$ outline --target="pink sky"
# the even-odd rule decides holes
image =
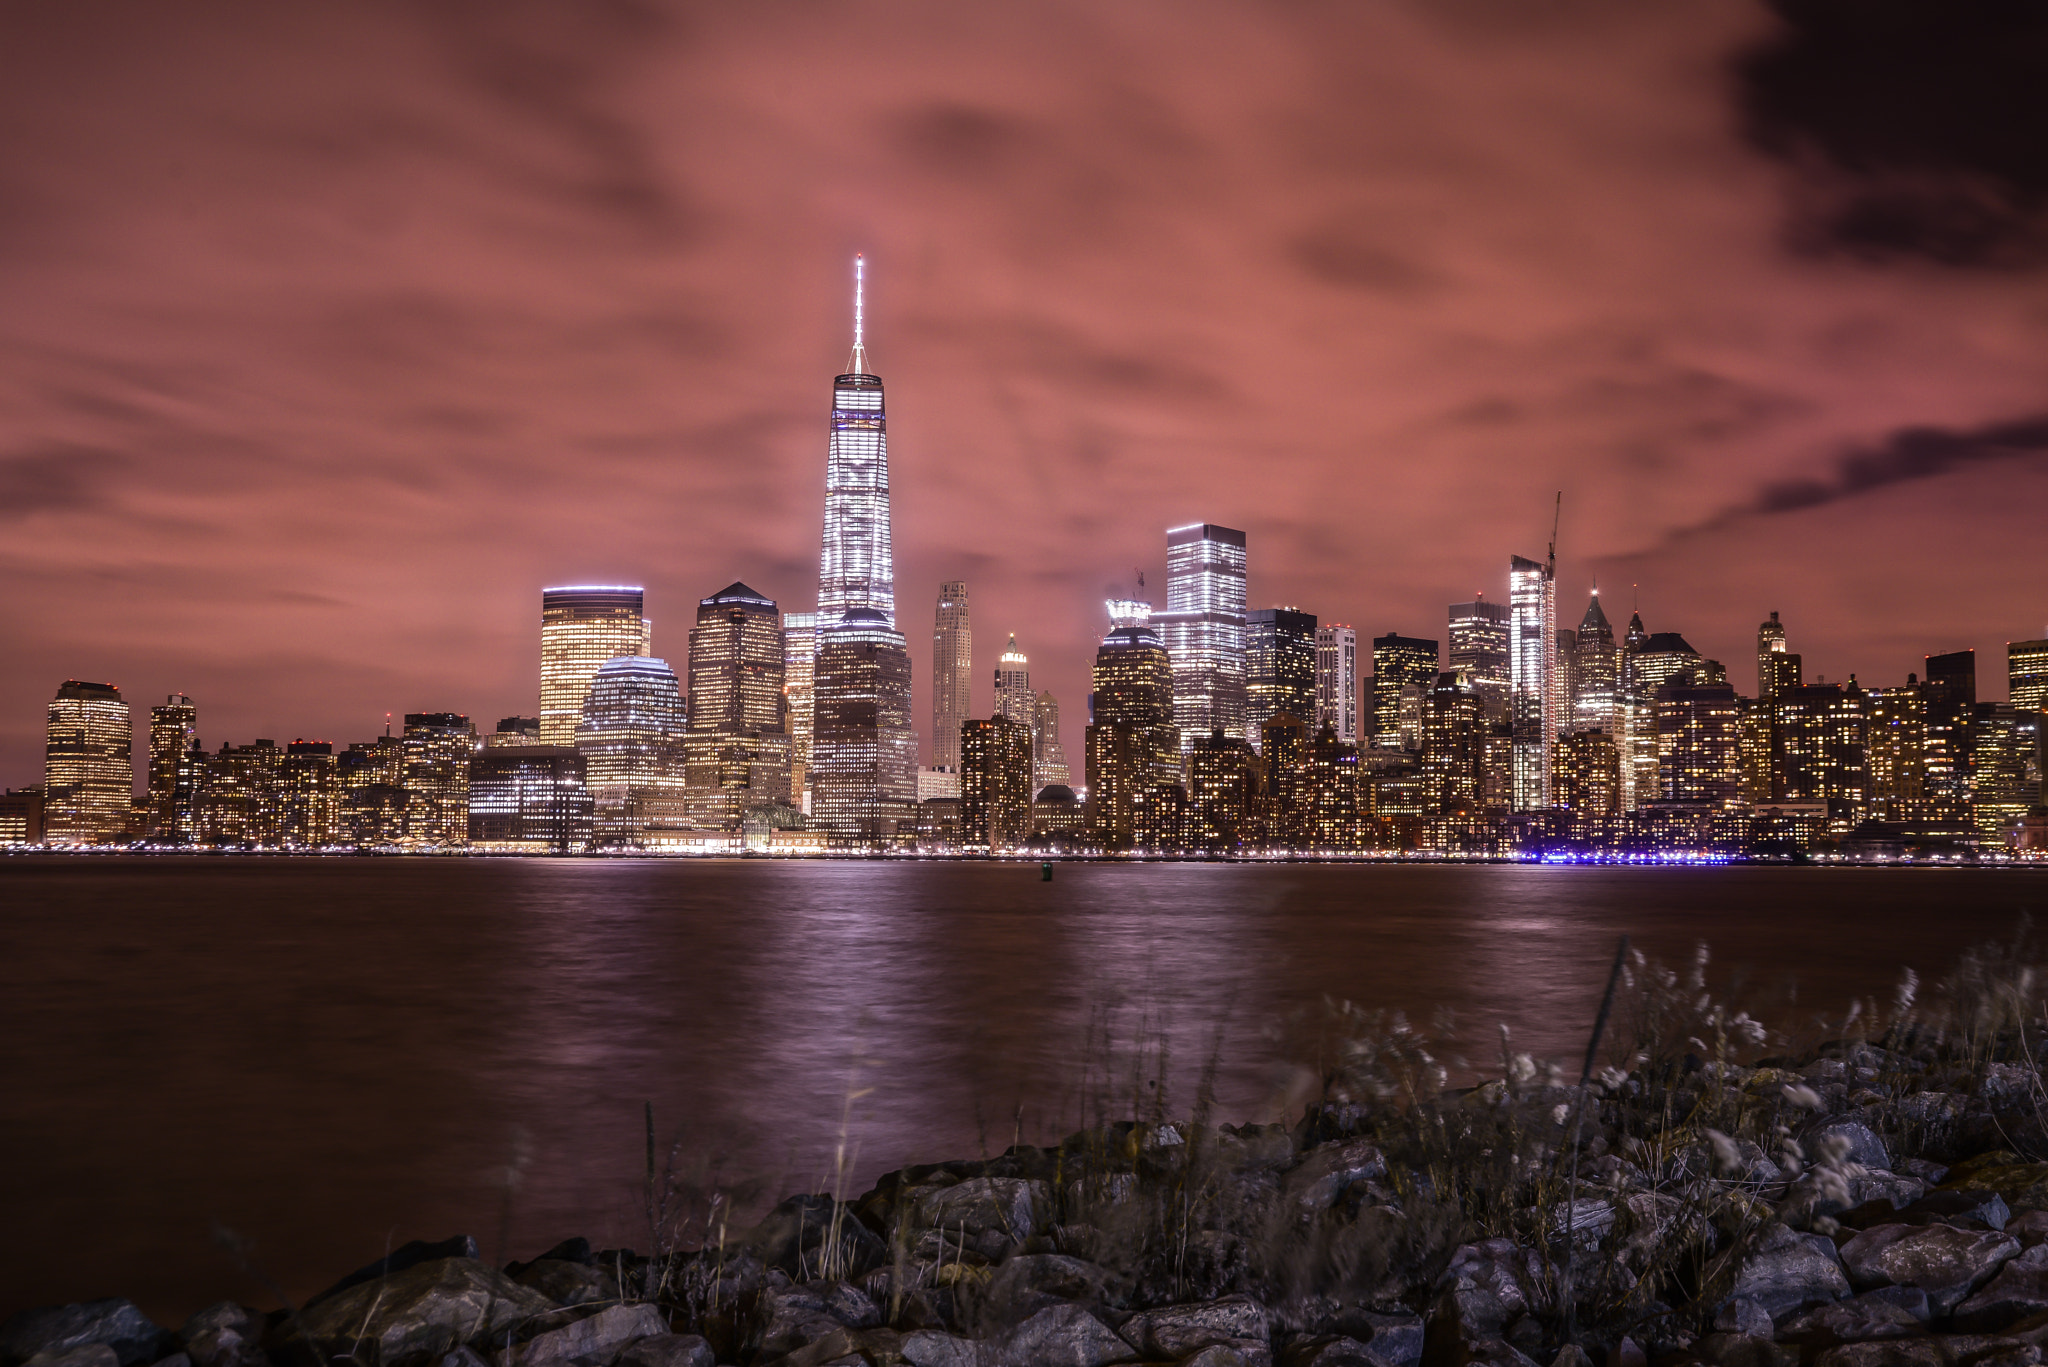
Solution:
[[[1796,227],[1835,171],[1761,153],[1743,131],[1735,58],[1781,36],[1765,9],[1737,4],[1562,3],[1507,22],[1496,5],[942,4],[165,6],[130,2],[16,11],[0,63],[0,784],[40,781],[43,705],[65,677],[115,681],[140,711],[175,689],[197,700],[204,742],[370,737],[388,712],[534,713],[542,584],[644,582],[657,652],[682,668],[696,600],[740,578],[796,611],[814,603],[829,387],[848,351],[850,257],[870,260],[870,361],[888,384],[900,625],[914,648],[920,730],[929,730],[929,624],[938,581],[966,578],[975,602],[978,713],[1010,631],[1061,702],[1075,766],[1102,600],[1141,565],[1161,591],[1165,527],[1203,519],[1247,530],[1252,605],[1292,604],[1371,634],[1442,636],[1446,603],[1505,592],[1509,554],[1541,555],[1562,488],[1561,619],[1575,622],[1596,576],[1619,624],[1635,584],[1649,629],[1681,631],[1750,691],[1755,623],[1777,609],[1812,674],[1896,683],[1929,652],[1975,647],[1983,695],[2002,698],[2004,642],[2048,631],[2048,456],[2048,277],[2038,268],[1817,249]]]

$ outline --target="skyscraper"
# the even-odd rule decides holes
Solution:
[[[1758,672],[1758,700],[1770,704],[1782,691],[1803,686],[1802,656],[1789,652],[1787,634],[1777,611],[1772,611],[1767,620],[1759,625],[1757,640]]]
[[[1186,747],[1188,736],[1220,730],[1229,738],[1246,739],[1245,659],[1246,539],[1244,532],[1207,523],[1168,529],[1168,598],[1166,611],[1153,615],[1152,622],[1171,660],[1174,676],[1174,716]]]
[[[916,796],[917,742],[911,723],[911,665],[904,639],[895,627],[888,472],[883,381],[868,371],[864,342],[864,262],[856,257],[854,342],[847,372],[835,378],[829,440],[818,613],[819,644],[814,682],[813,816],[839,840],[871,846],[891,838],[913,819]]]
[[[598,668],[612,658],[650,655],[650,626],[643,613],[643,589],[629,586],[572,586],[543,589],[541,636],[540,737],[543,744],[573,746],[585,698]]]
[[[451,713],[417,713],[404,716],[404,735],[401,744],[406,807],[405,826],[407,843],[420,846],[451,847],[466,844],[468,837],[468,790],[469,764],[477,749],[474,729],[466,715]],[[273,772],[281,764],[281,757],[272,761]]]
[[[587,848],[593,835],[593,804],[587,785],[587,759],[566,747],[496,746],[479,752],[471,760],[469,790],[469,838],[472,845],[495,850],[567,853]]]
[[[1588,729],[1613,732],[1619,679],[1619,650],[1612,627],[1604,613],[1596,587],[1576,632],[1571,703],[1565,729],[1569,733]]]
[[[2048,711],[2048,638],[2008,643],[2009,700],[2017,710],[2035,712]]]
[[[968,586],[963,580],[942,582],[936,606],[933,646],[933,753],[935,766],[957,772],[960,762],[960,725],[971,716],[972,638]]]
[[[1018,846],[1029,836],[1033,790],[1030,728],[1005,715],[984,719],[970,719],[963,724],[961,783],[960,787],[961,843],[968,848],[996,852]]]
[[[1372,716],[1372,747],[1376,749],[1421,749],[1421,698],[1435,685],[1439,672],[1439,642],[1391,633],[1373,639]],[[1402,725],[1404,692],[1413,723],[1405,733]]]
[[[817,648],[816,613],[784,613],[783,617],[784,689],[791,742],[790,782],[792,804],[807,808],[814,737],[814,685]]]
[[[599,845],[647,846],[673,842],[675,832],[688,829],[685,762],[686,711],[680,684],[666,660],[653,657],[622,657],[604,663],[593,680],[578,727],[575,747],[586,759],[586,782],[593,801],[595,838]]]
[[[1028,735],[1033,722],[1036,698],[1031,688],[1027,657],[1018,649],[1016,638],[1012,633],[998,663],[994,676],[995,696],[994,715],[1004,716],[1024,726]]]
[[[1034,797],[1038,790],[1051,785],[1069,785],[1071,775],[1060,734],[1060,707],[1051,691],[1040,691],[1035,698],[1032,724],[1033,782]]]
[[[1507,717],[1511,682],[1509,606],[1475,597],[1472,602],[1452,604],[1448,610],[1448,666],[1461,674],[1479,698],[1488,715],[1498,721]]]
[[[790,741],[784,717],[784,652],[776,603],[738,581],[701,601],[690,639],[686,784],[690,819],[696,827],[737,832],[748,808],[789,803]]]
[[[1333,623],[1318,627],[1315,637],[1316,655],[1316,697],[1313,724],[1317,731],[1328,726],[1341,741],[1356,745],[1359,740],[1359,695],[1357,677],[1357,633],[1350,625]]]
[[[1555,579],[1552,567],[1517,555],[1511,558],[1510,581],[1511,717],[1514,739],[1513,806],[1518,811],[1543,809],[1550,805],[1552,750],[1560,718],[1556,687],[1555,642]]]
[[[133,798],[132,731],[129,709],[115,685],[67,679],[47,709],[44,825],[46,840],[54,844],[92,844],[117,840],[125,831]]]
[[[192,769],[186,758],[196,736],[196,709],[189,697],[181,694],[168,695],[166,703],[152,707],[149,738],[148,794],[150,837],[169,843],[180,840],[178,816],[181,774],[186,779],[183,795],[186,807],[190,806]]]
[[[1307,721],[1317,713],[1317,625],[1315,616],[1292,608],[1276,607],[1248,611],[1246,622],[1246,707],[1248,739],[1255,743],[1265,721],[1282,710]]]
[[[1167,652],[1147,619],[1150,605],[1121,600],[1108,603],[1113,626],[1102,642],[1095,659],[1085,753],[1089,826],[1111,847],[1126,847],[1136,838],[1139,797],[1146,790],[1180,783],[1181,737],[1175,723],[1175,672]]]

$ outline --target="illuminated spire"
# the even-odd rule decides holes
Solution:
[[[864,345],[864,257],[857,253],[855,261],[854,342],[847,373],[866,374],[866,359]]]

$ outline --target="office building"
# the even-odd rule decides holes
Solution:
[[[1882,822],[1917,821],[1926,815],[1926,703],[1917,686],[1909,681],[1908,686],[1870,689],[1865,696],[1865,752],[1871,817]]]
[[[10,789],[0,792],[0,847],[41,844],[44,840],[44,791],[41,784],[22,789]]]
[[[1060,707],[1055,697],[1049,690],[1041,690],[1035,697],[1032,721],[1033,779],[1034,792],[1052,785],[1064,786],[1070,783],[1071,773],[1061,737]]]
[[[1137,798],[1144,789],[1181,783],[1181,737],[1175,719],[1177,674],[1157,632],[1148,624],[1149,605],[1119,600],[1108,604],[1113,625],[1099,647],[1095,661],[1085,748],[1086,796],[1090,827],[1108,848],[1127,848],[1137,838]]]
[[[1316,695],[1313,724],[1318,731],[1327,725],[1341,740],[1355,745],[1360,743],[1360,701],[1357,668],[1357,632],[1351,625],[1333,623],[1319,626],[1316,631]]]
[[[960,725],[972,715],[971,680],[973,671],[971,619],[968,586],[963,580],[942,582],[936,606],[933,645],[933,765],[957,772],[960,762]]]
[[[1218,852],[1232,851],[1255,842],[1252,819],[1259,793],[1259,759],[1248,742],[1229,738],[1212,731],[1208,736],[1196,737],[1187,756],[1188,796],[1192,819],[1192,843],[1197,847]]]
[[[594,841],[600,846],[655,847],[676,845],[690,827],[687,804],[686,763],[687,714],[680,682],[666,661],[656,657],[624,657],[607,662],[594,678],[577,731],[576,750],[586,759],[586,783],[593,802]]]
[[[949,770],[936,767],[919,767],[916,777],[916,797],[919,804],[935,798],[957,799],[960,794],[960,776],[958,770]]]
[[[468,764],[478,748],[474,729],[466,715],[451,713],[406,713],[401,749],[406,799],[406,842],[415,846],[450,847],[466,844],[468,834]]]
[[[1869,797],[1866,751],[1865,695],[1852,678],[1847,687],[1830,683],[1781,687],[1772,704],[1780,759],[1773,800],[1826,802],[1828,828],[1837,834],[1845,834],[1866,817]]]
[[[539,721],[537,717],[510,716],[500,719],[494,732],[482,737],[484,748],[510,747],[515,748],[539,746]]]
[[[1758,700],[1766,704],[1772,703],[1785,690],[1802,686],[1804,682],[1802,656],[1789,651],[1787,635],[1778,613],[1774,610],[1759,627],[1757,639],[1758,673]]]
[[[1982,843],[1994,847],[2008,843],[2009,837],[2020,828],[2030,808],[2042,804],[2042,774],[2039,748],[2041,712],[2019,709],[2008,703],[1978,703],[1974,710],[1971,743],[1971,815]]]
[[[1556,614],[1554,569],[1544,563],[1514,555],[1510,568],[1511,721],[1514,740],[1513,803],[1517,811],[1541,810],[1551,805],[1552,749],[1561,715],[1555,656]]]
[[[2008,643],[2009,700],[2013,707],[2024,712],[2048,712],[2048,638]]]
[[[1417,772],[1422,782],[1424,813],[1429,822],[1455,822],[1461,831],[1474,828],[1485,805],[1483,778],[1486,760],[1485,737],[1492,725],[1485,699],[1467,671],[1454,668],[1438,675],[1424,701],[1422,739]],[[1458,848],[1457,841],[1430,842],[1437,848]]]
[[[1567,830],[1576,839],[1593,839],[1621,813],[1620,756],[1612,735],[1602,729],[1586,729],[1575,732],[1559,741],[1555,779],[1557,806],[1565,818]]]
[[[1032,808],[1033,844],[1043,843],[1053,849],[1063,851],[1085,848],[1086,820],[1085,808],[1072,788],[1063,784],[1053,784],[1042,788],[1033,800]]]
[[[1297,827],[1303,849],[1332,853],[1354,851],[1363,847],[1365,841],[1364,804],[1361,795],[1358,747],[1338,740],[1333,731],[1325,729],[1309,737],[1301,760]]]
[[[690,639],[685,782],[690,823],[699,829],[739,833],[747,809],[783,805],[790,803],[791,750],[784,709],[785,657],[777,603],[737,581],[701,601]]]
[[[960,837],[963,848],[995,853],[1021,846],[1031,833],[1032,783],[1030,734],[1028,726],[1005,715],[986,719],[970,719],[963,723],[960,778]]]
[[[404,836],[406,798],[402,739],[388,734],[370,742],[356,742],[336,756],[337,782],[340,794],[339,835],[342,842],[367,849],[397,844]]]
[[[1510,612],[1507,604],[1487,601],[1480,594],[1472,601],[1448,606],[1448,668],[1461,674],[1479,696],[1490,718],[1499,721],[1508,718],[1512,671],[1510,640]]]
[[[643,611],[643,589],[625,586],[573,586],[543,589],[541,636],[540,734],[543,744],[573,745],[590,685],[599,668],[611,658],[650,655],[652,631]]]
[[[189,813],[192,800],[192,783],[196,771],[188,756],[196,741],[196,708],[188,696],[173,693],[164,704],[151,707],[146,801],[148,809],[147,836],[160,843],[181,843],[178,818],[181,809]]]
[[[1617,696],[1620,686],[1620,650],[1611,624],[1606,617],[1596,587],[1574,635],[1570,687],[1570,703],[1566,733],[1595,729],[1608,735],[1611,746]]]
[[[66,680],[47,709],[44,829],[48,843],[78,845],[117,842],[127,830],[133,798],[133,736],[129,708],[113,684]]]
[[[1710,811],[1731,812],[1742,808],[1740,738],[1742,707],[1732,688],[1722,685],[1669,684],[1659,691],[1654,706],[1659,747],[1658,773],[1662,803],[1695,805]],[[1638,793],[1638,807],[1648,805]]]
[[[1028,735],[1032,725],[1036,696],[1031,687],[1028,660],[1018,647],[1013,633],[998,661],[994,676],[994,714],[1006,717],[1025,727]]]
[[[813,686],[812,817],[838,844],[874,848],[910,831],[915,822],[917,743],[911,720],[911,664],[904,639],[895,627],[889,481],[883,381],[868,371],[864,340],[864,262],[856,257],[854,342],[847,372],[835,378],[830,424],[818,607],[818,647]]]
[[[790,789],[792,804],[808,812],[814,729],[814,687],[817,640],[816,613],[783,613],[782,630],[784,661],[784,693],[790,739]]]
[[[1193,524],[1167,530],[1168,596],[1166,610],[1151,618],[1174,671],[1174,714],[1186,746],[1194,735],[1220,729],[1228,736],[1246,740],[1245,655],[1246,595],[1246,537],[1242,531],[1209,524]]]
[[[1318,709],[1317,672],[1317,624],[1315,616],[1292,608],[1278,607],[1248,611],[1245,635],[1247,740],[1255,745],[1264,722],[1283,710],[1303,719],[1314,719]]]
[[[331,743],[300,738],[288,744],[276,764],[273,792],[276,809],[277,843],[288,848],[325,848],[340,842],[340,792],[337,763]]]
[[[472,847],[493,852],[536,853],[572,853],[588,848],[594,836],[594,803],[587,784],[587,759],[572,748],[533,746],[493,746],[477,753],[470,763],[468,834]]]
[[[1440,671],[1438,641],[1390,634],[1372,639],[1373,673],[1370,683],[1372,700],[1371,716],[1372,746],[1376,749],[1420,750],[1421,699],[1435,685]],[[1404,707],[1410,724],[1403,728]]]
[[[1974,724],[1977,695],[1973,649],[1925,657],[1925,674],[1919,686],[1926,709],[1927,740],[1925,750],[1927,816],[1936,822],[1967,823],[1973,822],[1971,768],[1975,750]]]

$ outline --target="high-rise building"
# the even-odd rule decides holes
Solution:
[[[1552,566],[1514,555],[1510,568],[1511,719],[1515,744],[1513,789],[1515,810],[1547,809],[1551,801],[1552,749],[1561,717],[1555,655],[1556,624],[1555,581]]]
[[[593,801],[587,785],[587,759],[573,749],[532,745],[491,747],[477,753],[471,761],[469,791],[469,839],[472,846],[496,851],[572,853],[588,847],[593,837]]]
[[[1474,833],[1484,804],[1482,780],[1485,766],[1485,737],[1490,725],[1485,701],[1468,673],[1456,668],[1440,673],[1424,700],[1423,737],[1418,770],[1422,785],[1425,811],[1429,821],[1451,823],[1457,835]],[[1448,839],[1432,842],[1437,848],[1458,849],[1462,841]]]
[[[654,846],[677,843],[678,833],[689,829],[685,764],[686,710],[680,683],[667,661],[654,657],[623,657],[606,662],[593,680],[578,728],[576,750],[586,759],[586,781],[594,806],[594,838],[599,845]]]
[[[1305,720],[1317,716],[1318,629],[1315,616],[1292,608],[1277,607],[1249,611],[1246,620],[1246,690],[1247,739],[1256,745],[1260,729],[1270,717],[1283,710]]]
[[[1658,772],[1662,802],[1696,804],[1727,813],[1742,806],[1740,750],[1741,705],[1732,688],[1722,685],[1671,684],[1659,691],[1654,707],[1659,746]]]
[[[686,786],[690,820],[695,827],[737,833],[749,808],[789,804],[790,740],[784,712],[785,659],[777,603],[738,581],[701,601],[690,637]]]
[[[1108,604],[1113,625],[1099,647],[1094,664],[1085,756],[1089,825],[1108,846],[1127,847],[1136,837],[1139,795],[1146,789],[1181,783],[1181,736],[1175,722],[1175,671],[1167,652],[1147,620],[1149,605],[1119,600]]]
[[[126,831],[133,799],[133,735],[129,709],[115,685],[67,679],[47,708],[44,838],[51,844],[91,844],[115,841]]]
[[[178,816],[181,805],[188,811],[191,805],[193,768],[187,757],[196,739],[196,708],[188,696],[173,693],[164,704],[151,707],[147,796],[149,811],[149,836],[165,843],[181,843]]]
[[[1331,623],[1317,627],[1315,638],[1316,658],[1316,694],[1313,724],[1318,731],[1327,726],[1344,742],[1356,745],[1360,742],[1359,689],[1357,671],[1357,632],[1347,624]]]
[[[1770,704],[1783,690],[1803,686],[1802,656],[1789,651],[1787,635],[1778,613],[1772,610],[1767,621],[1759,625],[1757,640],[1758,670],[1758,700]]]
[[[854,343],[847,372],[835,378],[829,439],[818,611],[819,642],[814,680],[814,727],[811,771],[814,819],[839,842],[872,847],[911,829],[915,822],[917,743],[911,720],[911,661],[894,618],[893,563],[883,381],[868,371],[864,342],[864,262],[856,257]]]
[[[1032,759],[1029,727],[1006,715],[985,719],[969,719],[962,725],[962,760],[960,772],[961,842],[967,848],[996,852],[1021,846],[1030,834],[1032,799]]]
[[[957,772],[960,762],[960,725],[971,716],[972,638],[968,585],[963,581],[942,582],[936,606],[933,646],[933,751],[935,767]]]
[[[1865,695],[1852,677],[1849,685],[1817,684],[1781,688],[1772,701],[1780,767],[1774,782],[1773,800],[1827,802],[1829,828],[1839,834],[1847,833],[1866,816],[1869,798],[1867,762]]]
[[[1620,812],[1620,756],[1610,733],[1594,728],[1577,731],[1560,741],[1555,779],[1557,801],[1575,838],[1586,839],[1596,837],[1604,823],[1612,821]]]
[[[1925,657],[1925,674],[1920,686],[1927,712],[1926,797],[1930,819],[1958,824],[1972,822],[1972,766],[1975,749],[1974,725],[1977,696],[1973,649]]]
[[[1018,647],[1013,633],[998,661],[994,677],[994,715],[1004,716],[1026,727],[1028,735],[1033,719],[1036,696],[1031,687],[1028,660]]]
[[[1246,740],[1245,657],[1246,591],[1246,533],[1213,524],[1192,524],[1167,531],[1168,595],[1166,610],[1153,616],[1153,625],[1172,662],[1174,674],[1174,714],[1186,747],[1193,735],[1221,729],[1227,736]]]
[[[539,746],[539,721],[537,717],[510,716],[500,719],[494,732],[481,738],[485,748],[513,748]]]
[[[301,739],[289,743],[277,764],[275,782],[277,842],[285,847],[320,848],[335,845],[339,838],[340,794],[336,759],[330,742]]]
[[[2048,711],[2048,638],[2008,643],[2009,701],[2017,710],[2035,712]]]
[[[2039,746],[2042,713],[2019,709],[2008,703],[1979,703],[1974,710],[1971,766],[1972,816],[1982,842],[1993,846],[2005,844],[2023,822],[2029,809],[2042,802],[2042,777]]]
[[[1357,747],[1338,740],[1332,730],[1323,729],[1308,741],[1301,765],[1302,780],[1299,827],[1304,848],[1326,852],[1362,849],[1366,836]]]
[[[784,690],[791,746],[790,783],[792,803],[807,811],[814,738],[814,687],[817,646],[816,613],[783,613]]]
[[[1926,705],[1917,686],[1872,689],[1866,694],[1865,747],[1871,815],[1880,821],[1899,822],[1918,820],[1926,814]]]
[[[1038,790],[1055,785],[1064,786],[1070,783],[1071,771],[1065,755],[1060,733],[1061,728],[1059,704],[1050,690],[1042,690],[1035,696],[1031,732],[1033,759],[1033,779],[1034,799]]]
[[[1258,759],[1248,742],[1231,739],[1212,732],[1207,736],[1196,737],[1187,758],[1188,798],[1193,820],[1193,843],[1205,849],[1228,852],[1251,842],[1251,818],[1258,794]]]
[[[540,734],[543,744],[573,745],[590,685],[599,668],[610,659],[651,654],[651,627],[643,612],[643,589],[625,586],[573,586],[543,589],[541,636]]]
[[[1489,716],[1495,720],[1506,719],[1511,686],[1510,612],[1507,604],[1490,602],[1477,594],[1472,602],[1452,604],[1448,610],[1448,666],[1461,673],[1480,698]]]
[[[1419,730],[1423,697],[1435,686],[1439,672],[1439,642],[1392,633],[1372,640],[1373,663],[1371,724],[1373,749],[1421,749]],[[1413,723],[1405,732],[1402,725],[1404,694]]]
[[[395,845],[404,837],[406,797],[403,763],[404,754],[402,739],[388,734],[370,742],[356,742],[336,757],[337,781],[340,792],[339,837],[344,843],[367,848]]]
[[[1634,687],[1653,698],[1658,690],[1674,682],[1693,684],[1705,681],[1699,676],[1707,663],[1680,633],[1662,632],[1646,636],[1633,653]]]
[[[1571,701],[1566,731],[1597,730],[1607,734],[1611,746],[1617,693],[1620,687],[1619,648],[1611,625],[1603,612],[1598,591],[1595,587],[1574,638]]]
[[[465,845],[468,834],[468,765],[478,747],[474,729],[467,715],[451,713],[405,714],[401,746],[406,802],[406,842],[415,845],[447,847]]]

